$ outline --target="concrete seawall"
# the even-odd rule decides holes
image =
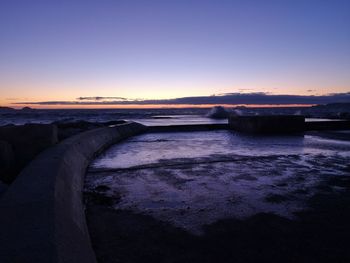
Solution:
[[[82,193],[85,171],[90,161],[95,155],[114,143],[131,136],[141,133],[146,130],[145,126],[135,123],[127,123],[118,126],[91,130],[72,137],[45,151],[27,166],[0,199],[0,263],[48,263],[53,262],[76,263],[80,262],[89,263],[96,263],[94,252],[91,246],[82,203]]]
[[[305,129],[305,116],[285,115],[262,115],[258,116],[229,116],[229,127],[234,130],[241,132],[253,133],[258,134],[286,133],[303,132]]]
[[[305,125],[305,130],[308,131],[315,131],[334,130],[350,130],[350,121],[348,120],[344,120],[342,121],[326,121],[306,122]]]
[[[318,121],[306,122],[304,116],[290,115],[273,115],[245,116],[234,116],[229,116],[229,128],[236,131],[250,133],[255,134],[259,134],[298,133],[308,131],[338,130],[350,130],[350,121],[345,120],[329,121]]]
[[[229,128],[228,124],[195,124],[191,125],[179,125],[159,126],[149,126],[147,131],[156,133],[161,132],[184,132],[203,131],[222,130],[226,130]]]

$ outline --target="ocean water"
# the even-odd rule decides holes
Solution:
[[[191,123],[205,123],[218,122],[206,117],[209,109],[195,108],[189,108],[187,109],[112,109],[108,110],[102,109],[82,109],[56,110],[31,110],[25,111],[21,110],[5,111],[0,111],[0,126],[10,124],[20,125],[28,123],[41,123],[46,124],[59,121],[62,122],[86,121],[95,122],[104,122],[120,120],[127,120],[136,121],[148,125]]]
[[[39,123],[46,124],[56,122],[72,122],[77,121],[104,122],[120,120],[125,120],[136,121],[146,125],[163,125],[188,124],[228,123],[226,119],[213,119],[206,117],[210,110],[210,108],[197,108],[171,109],[166,108],[162,109],[76,109],[56,110],[58,109],[44,110],[40,109],[34,110],[0,110],[0,126],[11,124],[20,125],[28,123]],[[249,108],[240,111],[244,113],[252,115],[259,114],[296,114],[301,111],[296,108],[255,109]],[[311,118],[306,121],[320,121],[320,118]]]

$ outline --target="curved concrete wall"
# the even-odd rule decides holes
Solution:
[[[91,246],[82,203],[82,192],[86,167],[94,156],[108,146],[130,136],[141,133],[146,130],[145,126],[135,123],[127,123],[117,126],[92,130],[72,137],[49,149],[42,153],[26,167],[0,199],[0,262],[5,263],[23,262],[28,263],[54,262],[95,263],[96,259]]]

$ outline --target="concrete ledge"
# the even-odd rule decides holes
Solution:
[[[287,115],[270,115],[268,116],[229,116],[229,125],[230,129],[236,130],[241,132],[254,133],[264,134],[279,133],[289,133],[300,132],[304,131],[305,127],[305,116]]]
[[[306,122],[305,125],[305,130],[308,131],[315,131],[334,130],[350,130],[350,121],[343,120],[345,121],[326,121]]]
[[[108,146],[130,136],[141,133],[146,130],[145,126],[135,123],[128,123],[113,127],[96,129],[79,134],[66,140],[42,153],[24,169],[18,177],[0,199],[0,263],[48,263],[52,262],[77,263],[96,263],[94,252],[91,246],[82,203],[82,192],[86,167],[94,156]]]
[[[148,129],[149,132],[185,132],[202,131],[221,130],[226,130],[229,128],[228,124],[195,124],[191,125],[179,125],[159,126],[149,126]]]

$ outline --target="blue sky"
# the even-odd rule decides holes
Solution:
[[[275,94],[306,94],[315,95],[350,91],[350,1],[297,0],[263,1],[194,0],[162,1],[103,1],[48,1],[29,1],[1,0],[0,5],[0,104],[10,101],[72,100],[80,96],[118,96],[130,98],[160,99],[237,92],[267,92]]]

